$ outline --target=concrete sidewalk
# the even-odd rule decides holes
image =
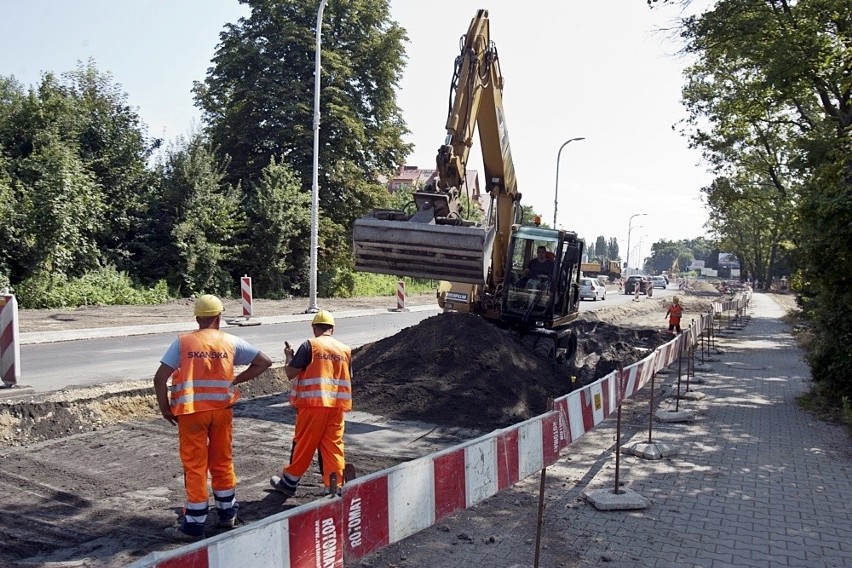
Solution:
[[[654,423],[654,440],[677,447],[679,455],[654,462],[621,454],[621,481],[652,502],[647,509],[631,512],[599,511],[584,501],[581,493],[588,488],[613,486],[615,422],[611,419],[568,448],[561,461],[547,469],[540,567],[765,567],[788,566],[827,567],[852,566],[852,457],[848,436],[841,427],[821,422],[798,407],[794,398],[806,391],[809,371],[782,318],[784,310],[768,295],[754,294],[746,328],[721,341],[721,362],[710,363],[714,370],[698,374],[707,381],[691,388],[707,395],[700,401],[680,400],[680,409],[696,410],[698,419],[690,423]],[[535,475],[515,487],[365,559],[357,566],[415,566],[519,568],[533,566],[540,476]],[[647,440],[648,411],[633,414],[633,423],[622,423],[622,443]],[[660,402],[661,409],[675,409],[673,397]],[[670,385],[677,377],[659,378]]]

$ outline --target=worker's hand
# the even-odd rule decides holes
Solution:
[[[168,409],[161,409],[161,413],[164,419],[168,421],[173,425],[177,426],[177,421],[170,408],[166,408]]]
[[[294,356],[294,351],[288,342],[285,341],[285,346],[284,350],[285,358],[285,364],[289,364],[292,360]]]

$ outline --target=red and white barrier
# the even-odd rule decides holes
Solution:
[[[397,285],[397,306],[396,311],[405,311],[405,296],[406,298],[405,289],[405,284],[404,280],[398,280]]]
[[[16,297],[11,294],[1,294],[0,299],[0,377],[5,386],[12,386],[17,384],[20,374],[20,352],[18,318],[18,307]]]
[[[252,304],[253,300],[252,295],[252,283],[251,278],[246,275],[240,279],[241,283],[241,292],[243,315],[244,317],[248,318],[253,315],[252,308]]]
[[[246,526],[176,550],[153,553],[133,564],[131,568],[176,568],[180,567],[207,568],[227,566],[274,566],[289,568],[343,567],[343,561],[352,562],[435,524],[453,513],[470,507],[555,463],[563,450],[616,411],[621,400],[636,394],[659,369],[676,361],[682,344],[688,338],[685,332],[657,349],[645,358],[623,369],[622,374],[614,371],[593,383],[555,400],[553,410],[508,428],[495,431],[474,440],[354,480],[344,485],[342,498],[328,498],[301,506]]]

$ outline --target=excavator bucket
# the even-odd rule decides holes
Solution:
[[[390,220],[367,216],[355,221],[353,230],[355,263],[355,269],[359,271],[477,284],[485,283],[490,263],[495,234],[494,227],[459,226],[423,223],[406,220]]]

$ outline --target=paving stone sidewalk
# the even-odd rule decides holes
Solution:
[[[698,373],[706,382],[691,388],[707,395],[701,401],[680,400],[678,408],[696,411],[695,422],[654,425],[653,439],[676,447],[678,455],[660,460],[649,460],[621,454],[620,478],[625,485],[650,500],[650,507],[637,511],[598,511],[581,497],[586,488],[614,486],[615,421],[610,419],[567,449],[559,462],[546,470],[540,567],[754,567],[798,566],[817,567],[852,566],[852,453],[848,437],[841,427],[820,421],[799,408],[794,399],[808,388],[809,372],[786,324],[780,320],[785,311],[768,295],[754,294],[746,327],[719,342],[723,352],[710,371]],[[534,475],[500,494],[353,565],[365,567],[526,568],[534,565],[540,476]],[[622,426],[622,443],[647,441],[648,414],[636,412]],[[674,410],[674,396],[661,401],[658,408]],[[657,377],[671,387],[675,376]]]

